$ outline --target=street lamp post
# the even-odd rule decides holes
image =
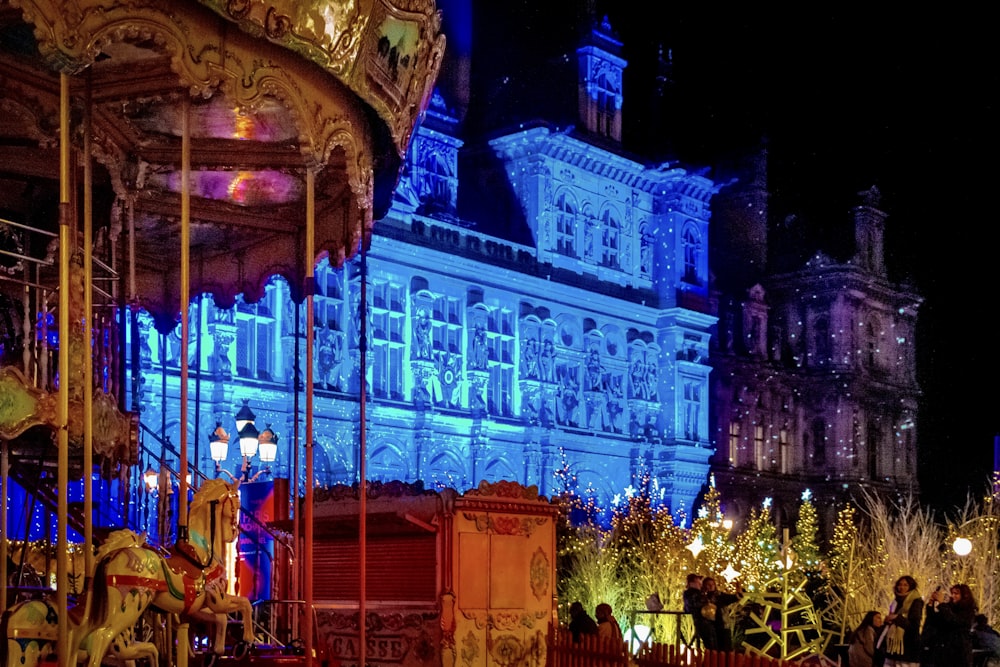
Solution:
[[[249,407],[249,401],[244,399],[243,405],[235,416],[235,421],[242,461],[239,478],[223,468],[220,464],[228,458],[230,437],[220,422],[216,421],[216,427],[209,435],[211,457],[215,461],[217,474],[225,471],[234,481],[238,478],[240,482],[254,482],[261,474],[270,473],[270,464],[276,461],[278,438],[269,423],[263,431],[258,431],[255,424],[256,416]],[[256,473],[251,475],[252,458],[258,456],[263,466]]]

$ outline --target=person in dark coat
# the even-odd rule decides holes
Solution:
[[[885,667],[919,667],[922,656],[921,643],[921,622],[923,618],[924,603],[917,589],[917,584],[912,576],[904,575],[894,583],[894,598],[890,605],[890,609],[885,618],[885,625],[888,626],[880,648],[884,648],[886,657],[884,663]]]
[[[719,591],[715,579],[711,577],[707,577],[702,580],[702,590],[707,602],[714,604],[715,608],[715,615],[713,620],[718,651],[734,651],[732,633],[726,622],[726,615],[725,608],[740,601],[742,594],[742,589],[738,579],[736,583],[736,594]]]
[[[881,663],[881,656],[876,646],[883,629],[883,618],[881,613],[873,610],[866,613],[861,623],[853,633],[848,649],[849,667],[878,667]]]
[[[588,614],[580,601],[575,601],[570,606],[569,611],[571,619],[569,625],[569,629],[573,636],[574,643],[580,643],[582,635],[598,635],[598,627],[596,621]]]
[[[973,594],[967,584],[957,584],[950,587],[950,599],[945,600],[944,590],[940,587],[932,594],[927,605],[923,631],[924,659],[922,663],[923,667],[972,667],[972,627],[978,610]]]
[[[695,573],[689,573],[687,579],[687,587],[683,594],[684,611],[691,615],[695,630],[695,638],[700,639],[704,649],[718,650],[718,642],[715,627],[715,618],[717,609],[714,604],[709,601],[702,590],[703,577]]]
[[[981,652],[983,661],[981,664],[987,667],[993,667],[1000,664],[1000,634],[993,628],[989,624],[986,614],[977,614],[975,618],[975,624],[973,628],[973,648]]]

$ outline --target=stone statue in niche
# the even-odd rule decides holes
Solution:
[[[632,398],[649,399],[649,389],[647,383],[646,365],[642,356],[637,354],[632,363],[630,371],[631,394]]]
[[[471,352],[469,362],[469,368],[475,370],[486,370],[489,354],[486,328],[480,323],[476,323],[472,339]]]
[[[586,363],[587,381],[585,389],[589,391],[599,391],[603,388],[602,384],[603,368],[600,353],[596,345],[591,347]]]
[[[539,341],[535,338],[528,338],[523,342],[521,364],[521,376],[525,379],[539,379]]]
[[[343,342],[338,334],[325,326],[319,331],[317,362],[318,367],[317,380],[323,384],[327,389],[340,390],[340,369],[343,353]]]
[[[640,274],[644,276],[650,276],[652,273],[652,262],[653,254],[651,241],[648,236],[643,235],[640,244]]]
[[[621,378],[617,376],[612,376],[605,391],[605,402],[603,410],[603,420],[602,429],[607,432],[621,433],[623,429],[624,407],[622,403],[623,394]]]
[[[547,338],[543,343],[539,363],[540,379],[545,382],[555,382],[554,371],[556,351],[553,342]]]
[[[576,367],[562,369],[560,373],[559,386],[556,395],[556,419],[559,424],[574,427],[578,426],[578,408],[579,404],[578,385],[576,378]]]
[[[658,367],[656,361],[654,360],[646,363],[646,375],[645,382],[647,389],[647,395],[646,397],[648,400],[659,401],[658,386]]]
[[[431,359],[431,324],[429,312],[424,308],[419,308],[414,320],[413,331],[412,359]]]
[[[229,346],[234,339],[234,336],[228,333],[217,332],[213,335],[214,351],[213,356],[210,361],[211,369],[218,379],[224,380],[228,380],[232,378],[232,365],[229,356]]]

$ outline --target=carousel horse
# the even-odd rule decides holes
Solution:
[[[86,654],[88,667],[98,667],[109,652],[122,661],[147,656],[156,664],[158,654],[154,644],[134,641],[133,631],[142,614],[151,606],[166,613],[176,614],[183,620],[208,621],[216,627],[216,633],[211,662],[224,652],[227,621],[230,613],[240,613],[244,636],[236,648],[237,655],[244,655],[254,640],[251,603],[248,598],[226,594],[226,575],[223,558],[226,545],[238,537],[238,486],[216,478],[206,481],[193,497],[189,510],[189,536],[175,545],[175,553],[165,558],[160,552],[145,545],[145,539],[128,530],[115,531],[99,549],[91,588],[80,603],[69,612],[70,644]],[[33,667],[41,657],[54,650],[55,641],[48,638],[56,612],[29,606],[40,600],[13,606],[3,614],[3,633],[6,643],[8,667]]]

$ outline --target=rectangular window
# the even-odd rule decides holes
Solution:
[[[556,247],[556,251],[561,254],[571,257],[576,257],[575,244],[575,215],[568,213],[559,213],[557,219]]]
[[[374,348],[374,358],[369,370],[372,375],[371,379],[373,396],[379,398],[386,398],[388,394],[388,387],[389,383],[388,379],[387,370],[389,366],[388,347],[384,342],[376,341],[373,346]]]
[[[236,327],[237,331],[236,350],[236,368],[238,377],[269,381],[273,380],[273,368],[272,359],[275,349],[274,339],[276,326],[269,303],[274,299],[270,288],[262,300],[255,304],[238,303],[236,309]]]
[[[765,439],[764,435],[765,431],[763,424],[758,423],[754,427],[754,455],[756,468],[759,470],[765,470],[769,469],[767,458],[768,454],[765,448]]]
[[[740,460],[739,455],[741,430],[741,426],[740,422],[736,420],[731,420],[729,427],[729,462],[731,466],[736,466]]]
[[[397,400],[404,400],[404,385],[403,378],[405,366],[404,359],[404,348],[400,345],[394,345],[389,350],[389,361],[387,371],[388,379],[388,394],[390,399]]]
[[[272,380],[270,369],[269,357],[273,348],[272,340],[273,326],[273,321],[257,321],[256,328],[256,333],[255,348],[256,352],[255,365],[256,378],[269,381]]]
[[[786,426],[779,430],[779,440],[780,472],[783,474],[788,474],[791,472],[790,457],[790,451],[789,432]]]
[[[696,442],[699,438],[700,432],[699,426],[700,414],[700,382],[696,380],[684,382],[684,412],[683,421],[685,438]]]
[[[488,400],[488,409],[491,415],[512,416],[513,369],[508,366],[497,365],[490,368],[490,384]]]
[[[389,289],[385,283],[373,281],[372,288],[373,295],[372,300],[373,308],[378,309],[386,309],[388,305],[387,290]]]

